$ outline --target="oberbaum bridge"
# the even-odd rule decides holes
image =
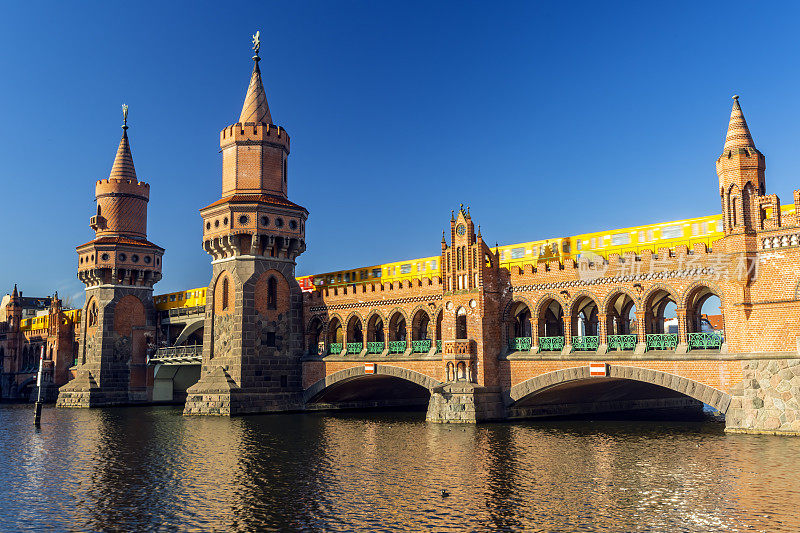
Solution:
[[[272,122],[262,81],[256,41],[253,71],[239,120],[221,131],[222,190],[220,199],[201,209],[204,250],[211,256],[212,274],[204,307],[194,318],[194,328],[202,338],[202,357],[153,356],[147,351],[158,335],[159,319],[152,288],[160,280],[163,249],[147,240],[146,213],[150,187],[136,177],[125,125],[110,177],[96,182],[97,209],[90,222],[96,238],[78,247],[78,277],[86,286],[86,302],[72,327],[78,342],[77,359],[68,347],[70,338],[57,295],[51,302],[49,329],[38,332],[49,383],[59,407],[91,407],[151,403],[159,382],[192,367],[196,375],[185,388],[185,415],[225,415],[324,409],[426,405],[429,422],[475,423],[484,421],[624,411],[658,412],[702,409],[704,403],[725,415],[726,431],[800,434],[800,191],[794,191],[795,212],[783,215],[778,196],[766,194],[764,157],[756,147],[735,96],[723,150],[716,161],[724,234],[710,247],[704,244],[579,259],[536,261],[521,266],[500,267],[500,253],[485,242],[468,209],[451,215],[449,241],[442,237],[439,274],[398,282],[370,282],[302,291],[295,277],[296,258],[305,250],[306,209],[288,200],[287,159],[291,150],[288,132]],[[19,297],[15,288],[0,335],[4,388],[21,373],[22,353],[34,339],[20,333]],[[718,296],[724,321],[724,342],[704,342],[700,326],[700,307],[710,296]],[[663,333],[663,310],[668,301],[676,306],[678,334]],[[578,323],[590,308],[597,317],[589,329],[579,330]],[[634,308],[635,320],[622,320]]]

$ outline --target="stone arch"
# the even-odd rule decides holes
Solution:
[[[628,296],[635,304],[641,299],[626,288],[620,287],[616,287],[609,292],[609,294],[600,302],[600,307],[603,312],[607,313],[611,310],[611,306],[615,303],[617,298],[622,295]]]
[[[679,294],[672,286],[665,283],[658,283],[650,288],[642,297],[642,312],[644,319],[645,333],[664,333],[664,311],[669,302],[674,303],[676,307],[680,305],[681,301]]]
[[[324,337],[325,321],[322,314],[315,314],[309,321],[305,330],[306,332],[306,339],[309,354],[314,355],[320,355],[319,344]]]
[[[608,365],[608,377],[633,380],[652,384],[676,391],[709,405],[724,414],[727,410],[731,401],[731,396],[727,393],[715,388],[687,378],[673,374],[644,368],[618,365]],[[589,367],[587,365],[553,371],[534,377],[515,385],[503,393],[504,404],[508,407],[532,395],[543,391],[551,387],[567,382],[603,378],[590,378]]]
[[[433,323],[432,317],[425,304],[419,304],[411,313],[411,330],[412,340],[424,340],[432,338],[431,335],[431,327]]]
[[[312,385],[303,392],[303,402],[308,403],[332,386],[342,382],[369,376],[379,375],[396,377],[416,384],[426,389],[431,390],[441,385],[442,383],[431,377],[412,370],[394,366],[382,364],[376,364],[375,369],[373,374],[365,374],[364,365],[354,366],[334,373],[318,381]]]
[[[724,305],[724,294],[718,285],[710,280],[700,279],[689,285],[684,291],[679,302],[682,307],[687,308],[691,305],[691,298],[696,290],[701,287],[705,287],[711,291],[720,299],[721,305]],[[800,281],[798,284],[798,289],[800,289]]]
[[[408,321],[405,312],[400,308],[394,308],[389,314],[389,320],[388,324],[389,332],[389,341],[405,341],[407,338],[407,329]]]
[[[385,317],[377,310],[373,310],[368,316],[366,321],[367,333],[367,342],[385,342],[384,330],[386,322]]]
[[[600,304],[601,300],[592,291],[582,290],[573,295],[568,304],[568,308],[571,319],[570,327],[572,336],[599,336],[599,314],[601,309]],[[582,325],[583,331],[580,331]]]
[[[601,305],[601,312],[605,314],[606,318],[606,331],[607,335],[623,335],[636,334],[638,330],[636,315],[631,316],[631,312],[634,308],[638,310],[641,306],[641,299],[625,288],[617,287],[611,291],[603,301]]]
[[[348,314],[345,324],[346,326],[346,334],[345,338],[347,343],[361,343],[363,346],[364,338],[363,332],[364,326],[364,319],[358,311],[353,311]]]
[[[537,325],[538,337],[542,337],[563,336],[563,318],[565,306],[565,302],[559,295],[552,293],[546,293],[538,299],[534,309],[532,310],[534,323]],[[560,315],[558,309],[552,306],[552,303],[556,303],[560,308]]]
[[[330,316],[330,318],[326,325],[325,332],[327,344],[329,345],[333,343],[344,343],[344,324],[341,318],[337,313]]]
[[[505,336],[505,345],[507,345],[512,349],[530,349],[530,340],[522,340],[518,341],[515,339],[532,339],[533,325],[532,319],[533,313],[533,306],[527,298],[515,296],[505,307],[503,311],[502,318],[503,327],[502,331]]]
[[[223,270],[218,275],[212,285],[212,291],[213,311],[215,316],[231,314],[233,312],[236,289],[234,278],[229,271]]]
[[[504,322],[509,320],[511,317],[511,313],[513,309],[517,304],[522,303],[526,305],[532,313],[534,309],[534,306],[529,299],[523,296],[514,295],[511,301],[508,302],[503,310],[502,319]]]

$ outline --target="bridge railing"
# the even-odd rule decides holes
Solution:
[[[675,349],[677,346],[679,337],[677,333],[667,333],[665,334],[646,334],[646,348],[649,350],[653,349],[658,350],[662,350]]]
[[[328,348],[329,348],[328,353],[334,355],[340,355],[343,350],[343,343],[329,343]]]
[[[599,336],[572,336],[572,347],[573,351],[596,351],[599,346]]]
[[[347,353],[350,354],[360,354],[363,349],[363,342],[353,342],[351,343],[347,343]]]
[[[157,349],[155,353],[149,359],[149,363],[198,363],[202,362],[202,345],[192,345],[188,346],[184,346],[164,347]]]
[[[205,312],[205,306],[193,306],[195,307],[178,308],[163,310],[159,312],[159,313],[162,318],[167,317],[173,317],[188,316],[192,315],[201,314]]]
[[[429,339],[422,339],[420,340],[412,340],[412,353],[427,353],[431,348],[433,342]]]
[[[379,341],[368,341],[367,344],[367,354],[379,354],[383,352],[385,348],[385,342]]]
[[[720,349],[724,341],[724,336],[718,332],[696,332],[688,334],[688,346],[690,350],[695,349]]]
[[[513,351],[530,351],[532,344],[532,337],[516,337],[512,338],[509,344],[509,348]]]
[[[637,343],[637,334],[621,334],[619,335],[608,335],[607,340],[608,350],[634,350]]]
[[[440,339],[436,341],[436,353],[441,353],[442,351],[442,340]]]
[[[563,349],[565,344],[565,340],[564,336],[551,336],[547,337],[539,337],[539,351],[559,351]]]
[[[388,345],[390,354],[397,354],[404,353],[406,349],[406,341],[389,341]]]

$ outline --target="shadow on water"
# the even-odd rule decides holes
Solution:
[[[0,406],[0,480],[9,495],[0,506],[0,522],[6,530],[41,529],[88,531],[139,530],[487,531],[796,531],[800,526],[795,511],[800,501],[798,486],[800,439],[724,434],[721,424],[704,421],[576,420],[540,420],[467,426],[428,424],[423,413],[406,411],[318,413],[227,418],[183,417],[176,407],[119,408],[88,411],[45,409],[41,431],[34,433],[29,406]],[[450,496],[442,499],[441,489],[448,489]]]

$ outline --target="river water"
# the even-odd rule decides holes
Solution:
[[[31,406],[0,405],[0,527],[4,531],[30,530],[83,531],[256,531],[609,531],[800,531],[800,438],[724,434],[722,424],[710,422],[580,421],[521,422],[470,426],[435,425],[424,422],[424,413],[291,414],[233,418],[185,418],[176,407],[149,407],[84,410],[44,409],[41,431],[33,430]]]

